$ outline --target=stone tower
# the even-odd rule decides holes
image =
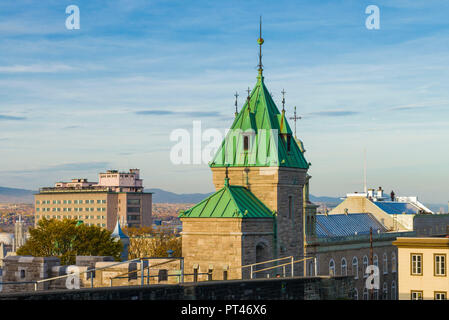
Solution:
[[[222,237],[230,237],[226,231],[243,236],[232,245],[246,248],[238,252],[238,260],[231,263],[241,265],[283,257],[293,256],[296,261],[304,256],[304,187],[307,182],[307,172],[309,164],[304,157],[303,152],[294,138],[286,117],[284,107],[280,113],[265,85],[261,57],[261,48],[264,41],[260,36],[258,42],[260,47],[259,62],[259,71],[256,84],[248,96],[241,110],[236,116],[232,125],[220,147],[209,165],[212,171],[214,185],[217,191],[212,198],[227,188],[243,188],[250,198],[258,200],[273,213],[272,219],[249,218],[244,215],[240,217],[241,221],[233,225],[234,230],[226,230],[229,220],[224,219],[221,211],[214,207],[198,207],[209,198],[205,200],[193,208],[180,215],[183,225],[183,255],[187,262],[202,254],[197,251],[212,250],[217,251],[217,245],[222,242],[216,237],[221,233]],[[209,247],[203,245],[213,240],[203,232],[213,229],[212,224],[220,224],[216,227],[220,232],[214,234],[215,244]],[[298,262],[295,266],[295,275],[302,274],[303,266]],[[244,211],[249,209],[250,204],[244,201],[238,204]],[[216,261],[230,259],[223,253],[223,257],[217,257]],[[245,240],[259,233],[259,239]],[[245,229],[250,220],[252,227],[246,233]],[[192,212],[197,212],[201,208],[201,215],[193,216]],[[214,211],[213,215],[207,213],[209,209]],[[196,249],[184,246],[196,245]],[[233,215],[232,219],[237,219],[239,215]],[[195,232],[196,241],[192,238]]]

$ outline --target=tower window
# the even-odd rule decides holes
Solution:
[[[291,135],[287,135],[287,151],[290,152],[291,150]]]

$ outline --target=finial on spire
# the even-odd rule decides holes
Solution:
[[[260,15],[260,33],[259,37],[257,41],[259,45],[259,63],[258,68],[259,76],[262,76],[263,67],[262,60],[262,44],[264,43],[264,39],[262,37],[262,18]]]
[[[286,112],[285,111],[285,93],[286,93],[284,89],[281,91],[282,95],[282,111]]]
[[[237,108],[238,104],[237,100],[239,95],[238,96],[238,92],[236,92],[234,96],[235,96],[235,116],[239,115],[238,114],[238,110]]]
[[[301,119],[303,118],[299,116],[298,118],[296,111],[296,105],[294,108],[294,116],[289,118],[292,120],[294,120],[295,126],[295,139],[296,137],[296,121],[300,119]]]

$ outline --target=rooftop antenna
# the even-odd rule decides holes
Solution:
[[[238,104],[237,100],[239,95],[238,95],[237,91],[234,96],[235,96],[235,116],[239,115],[238,114],[238,110],[237,108]]]
[[[263,67],[262,60],[262,45],[264,42],[263,38],[262,37],[262,16],[260,16],[260,32],[259,37],[257,41],[259,45],[259,63],[258,68],[259,76],[262,76]]]
[[[302,117],[298,116],[297,117],[296,109],[296,105],[294,108],[294,116],[289,118],[292,120],[294,120],[295,128],[295,139],[296,137],[296,121],[302,119]],[[284,101],[283,102],[284,104]]]

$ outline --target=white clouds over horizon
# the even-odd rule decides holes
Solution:
[[[176,192],[207,192],[213,189],[208,165],[179,167],[168,163],[169,133],[176,128],[191,129],[193,120],[201,119],[204,127],[225,128],[230,126],[234,111],[234,93],[238,90],[240,110],[248,86],[253,87],[256,79],[258,23],[259,14],[263,14],[265,81],[279,107],[282,88],[286,90],[287,110],[290,116],[295,105],[303,119],[298,122],[298,133],[305,143],[307,159],[312,162],[312,194],[338,196],[362,188],[360,163],[363,147],[368,148],[371,180],[376,185],[387,185],[411,194],[417,194],[426,202],[445,202],[449,198],[444,188],[449,175],[449,167],[442,165],[449,154],[445,149],[449,134],[446,118],[449,114],[449,66],[449,29],[439,1],[377,1],[381,11],[381,30],[371,32],[364,28],[364,9],[369,2],[351,1],[310,3],[301,1],[209,3],[187,4],[181,1],[111,1],[106,4],[95,1],[79,1],[82,28],[77,32],[64,29],[66,1],[43,1],[40,7],[28,1],[17,1],[13,4],[0,4],[0,146],[2,151],[0,185],[32,188],[52,184],[54,179],[68,179],[58,164],[77,163],[106,163],[112,168],[141,167],[147,187],[159,187]],[[43,172],[19,176],[20,169],[53,167],[54,173]],[[260,13],[250,10],[257,2]]]

